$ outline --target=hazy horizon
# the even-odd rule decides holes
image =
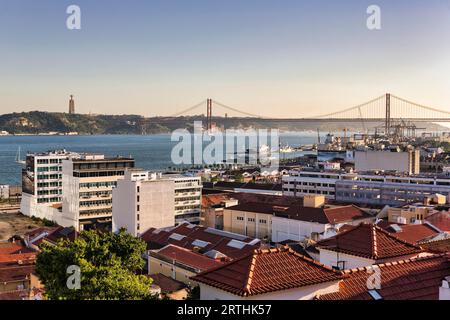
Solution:
[[[12,1],[0,0],[0,40],[3,45],[0,51],[0,114],[25,111],[67,112],[69,95],[74,93],[77,113],[114,114],[137,114],[145,116],[168,116],[210,98],[251,113],[272,117],[305,117],[342,109],[364,102],[388,92],[424,104],[450,111],[450,0],[348,1],[258,0],[231,0],[226,2],[213,0],[184,1],[180,0],[130,1],[44,0],[40,1],[24,0]],[[67,30],[66,25],[66,8],[73,3],[80,6],[82,14],[82,30]],[[373,4],[380,6],[382,30],[372,31],[366,27],[367,7]],[[217,107],[213,115],[223,116],[226,111]],[[194,112],[199,115],[207,111],[198,109]]]

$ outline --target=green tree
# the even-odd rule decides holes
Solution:
[[[84,300],[128,300],[157,299],[150,291],[152,280],[146,276],[136,274],[145,264],[142,256],[146,248],[145,242],[128,234],[122,229],[118,234],[90,231],[82,232],[78,238],[72,242],[63,239],[56,245],[43,244],[36,262],[36,270],[45,288],[47,296],[51,299]],[[70,276],[67,271],[69,266],[78,266],[80,270],[80,289],[70,289],[67,284]]]

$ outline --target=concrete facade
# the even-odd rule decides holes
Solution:
[[[375,170],[386,171],[393,171],[411,174],[420,174],[420,151],[418,150],[402,152],[378,151],[368,150],[366,151],[355,151],[355,170],[359,172]]]
[[[113,205],[113,232],[117,231],[121,228],[125,228],[131,235],[138,236],[151,228],[165,228],[175,226],[175,217],[174,210],[175,200],[174,181],[169,179],[148,180],[148,172],[127,171],[124,179],[118,181],[117,186],[113,191]]]

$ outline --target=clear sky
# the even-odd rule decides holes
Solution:
[[[277,117],[306,116],[345,108],[389,92],[422,103],[450,110],[450,0],[346,0],[139,0],[0,0],[0,113],[35,110],[64,111],[68,110],[68,95],[75,94],[78,113],[168,115],[193,105],[209,97],[248,112]],[[80,5],[82,13],[82,30],[73,31],[66,28],[66,7],[71,4]],[[367,8],[371,3],[381,6],[382,30],[372,32],[366,28]],[[226,111],[214,110],[220,115]]]

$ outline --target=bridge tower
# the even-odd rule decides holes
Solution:
[[[385,125],[385,132],[386,136],[390,137],[391,123],[391,96],[388,92],[386,95],[386,106]]]
[[[212,128],[212,99],[207,98],[207,129],[209,132]]]

